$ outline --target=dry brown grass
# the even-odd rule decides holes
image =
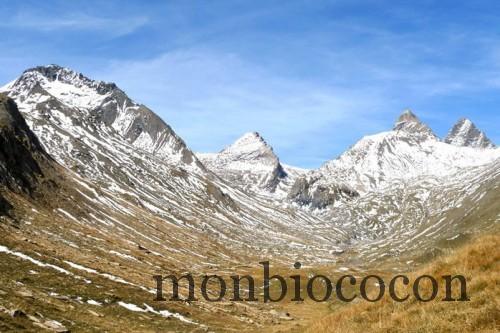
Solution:
[[[427,303],[419,302],[412,296],[407,302],[397,303],[386,297],[376,303],[369,303],[365,301],[339,308],[338,311],[323,318],[310,326],[307,332],[455,332],[500,332],[500,312],[498,304],[500,297],[500,234],[479,237],[467,245],[446,256],[442,257],[417,272],[408,275],[410,279],[410,286],[397,289],[398,294],[411,293],[411,285],[417,276],[425,274],[435,277],[439,283],[439,293],[435,300]],[[466,275],[467,281],[467,290],[470,302],[444,302],[440,300],[444,297],[444,284],[440,277],[449,274],[453,275],[458,274]],[[421,284],[422,294],[429,292],[430,285]],[[458,299],[459,289],[454,283],[453,293]]]

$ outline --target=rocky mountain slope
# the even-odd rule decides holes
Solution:
[[[338,158],[328,162],[318,170],[294,172],[291,168],[283,167],[269,145],[256,133],[247,133],[233,144],[216,154],[197,154],[206,166],[220,176],[246,191],[257,194],[271,196],[273,200],[287,200],[312,208],[326,208],[333,205],[340,200],[350,200],[370,191],[388,186],[394,181],[414,178],[427,175],[440,177],[451,175],[464,168],[483,165],[489,163],[499,156],[499,151],[494,149],[481,150],[475,148],[494,148],[494,144],[468,120],[461,120],[455,125],[446,139],[442,142],[426,124],[422,123],[412,111],[406,109],[399,117],[391,131],[381,133],[364,137],[352,147]]]
[[[314,230],[327,227],[327,222],[298,210],[293,210],[262,199],[255,198],[224,181],[206,169],[172,131],[168,140],[159,141],[160,151],[143,146],[102,115],[114,114],[118,120],[127,112],[138,113],[136,118],[156,121],[145,108],[130,110],[112,102],[114,92],[103,88],[116,86],[87,79],[81,74],[56,66],[30,69],[3,90],[17,102],[19,110],[39,140],[40,144],[53,158],[59,186],[36,200],[19,195],[5,186],[0,186],[2,201],[11,214],[19,218],[13,223],[11,215],[3,218],[0,227],[5,235],[1,243],[0,254],[11,269],[21,269],[18,261],[28,261],[30,270],[38,271],[35,266],[43,267],[44,274],[53,273],[54,286],[50,292],[74,298],[83,296],[64,289],[58,273],[68,276],[68,282],[100,280],[98,287],[116,290],[113,297],[135,309],[151,302],[151,292],[154,282],[151,278],[155,273],[216,270],[233,270],[244,262],[256,267],[260,259],[287,262],[298,255],[308,258],[324,258],[344,240],[348,239],[346,233],[331,226],[332,234],[326,238]],[[179,325],[201,328],[190,318],[213,323],[217,311],[228,311],[229,303],[201,304],[191,306],[184,304],[170,304],[143,315],[152,316],[152,321],[160,321],[159,311],[168,311],[163,320],[175,319],[168,327]],[[260,312],[256,309],[240,309],[219,324],[225,327],[238,327],[242,311],[260,325],[275,320],[276,315]],[[92,292],[95,296],[99,290],[92,284],[80,289],[80,293]],[[303,224],[303,235],[297,235],[296,223]],[[15,290],[15,283],[6,277],[5,285]],[[53,298],[42,290],[38,291],[48,301]],[[22,160],[37,159],[36,151]],[[116,110],[103,110],[108,105],[116,105]],[[17,169],[6,163],[11,174]],[[13,299],[8,308],[17,304],[18,299]],[[153,125],[145,124],[143,133]],[[110,306],[121,306],[115,300]]]
[[[114,84],[91,80],[80,73],[55,65],[37,67],[27,70],[16,80],[2,88],[13,98],[17,101],[21,109],[32,108],[28,121],[32,121],[35,129],[47,122],[57,121],[59,126],[73,124],[84,129],[87,135],[117,137],[125,139],[133,147],[139,148],[172,163],[179,163],[186,167],[200,168],[200,164],[183,142],[163,120],[145,106],[136,103]],[[83,147],[70,140],[67,142],[59,142],[64,145],[71,145],[75,152]],[[85,136],[83,132],[79,133],[74,132],[71,136]]]
[[[407,180],[424,176],[444,177],[456,173],[465,168],[482,165],[490,163],[500,156],[500,149],[478,149],[474,147],[457,146],[441,141],[428,126],[422,123],[412,112],[407,110],[402,113],[395,123],[393,130],[364,137],[349,149],[337,158],[326,163],[319,169],[314,171],[297,181],[308,184],[308,188],[327,187],[343,187],[359,193],[364,193],[390,186],[393,181]],[[295,194],[292,199],[301,197]]]
[[[192,272],[202,275],[208,273],[254,272],[262,258],[284,267],[297,260],[313,265],[325,265],[334,272],[345,271],[345,265],[358,272],[379,265],[393,269],[415,264],[472,234],[489,230],[499,222],[498,199],[500,184],[500,150],[444,143],[410,111],[403,112],[391,131],[365,137],[338,158],[315,170],[308,172],[282,165],[270,146],[256,133],[248,133],[218,154],[194,154],[166,123],[146,107],[136,103],[114,84],[92,80],[70,69],[52,65],[30,69],[2,89],[12,100],[0,97],[0,216],[0,229],[4,237],[0,243],[1,271],[13,271],[13,277],[0,274],[0,291],[12,296],[0,305],[10,311],[21,303],[30,316],[23,325],[51,325],[47,317],[78,330],[119,331],[120,327],[113,324],[117,318],[131,318],[126,324],[137,329],[162,329],[202,331],[207,329],[235,331],[245,325],[258,331],[284,320],[273,307],[259,304],[241,307],[233,302],[210,302],[151,304],[153,274]],[[34,307],[17,292],[22,282],[23,293],[37,300]],[[41,311],[49,311],[43,319],[34,315]],[[5,311],[0,307],[0,326]]]
[[[13,191],[18,192],[32,193],[43,175],[42,168],[48,166],[50,158],[41,146],[37,138],[29,128],[14,102],[3,94],[0,94],[0,183]]]
[[[328,223],[301,211],[292,212],[287,208],[267,200],[255,198],[207,170],[169,127],[148,109],[133,102],[114,84],[91,80],[69,69],[53,65],[27,70],[16,80],[3,88],[18,104],[20,110],[46,150],[63,166],[72,171],[69,175],[80,186],[74,186],[79,194],[90,200],[89,207],[77,202],[76,206],[88,212],[87,221],[92,224],[96,219],[110,225],[117,223],[101,213],[110,209],[121,216],[120,223],[144,220],[146,216],[162,220],[176,228],[184,229],[186,233],[202,233],[216,239],[229,239],[227,246],[240,248],[242,243],[260,249],[268,246],[271,252],[284,253],[288,247],[300,249],[318,237],[313,228]],[[169,241],[164,240],[163,245],[169,248],[177,247],[179,235],[168,234]],[[144,135],[159,138],[151,144],[144,146],[137,139]],[[297,220],[304,224],[304,235],[298,239],[294,229]],[[345,233],[339,230],[333,238],[339,241],[348,237]],[[131,135],[134,124],[141,124],[137,138]],[[317,243],[317,250],[328,252],[326,244]],[[257,242],[248,242],[248,232],[261,241]],[[316,251],[311,249],[307,255],[313,257]],[[186,253],[196,250],[192,248],[181,250]],[[200,245],[199,254],[206,250]]]
[[[44,194],[48,191],[53,191],[58,189],[57,167],[54,161],[46,152],[41,145],[38,139],[28,126],[13,100],[0,93],[0,216],[5,215],[15,218],[11,213],[13,206],[5,197],[6,192],[14,193],[19,196],[23,196],[30,199],[45,202]]]

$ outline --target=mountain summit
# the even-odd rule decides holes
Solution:
[[[160,158],[197,169],[203,168],[186,145],[162,119],[145,106],[137,103],[132,100],[120,89],[115,84],[90,79],[82,74],[70,69],[56,65],[34,67],[27,70],[16,80],[1,89],[16,100],[21,110],[29,114],[28,122],[33,121],[35,133],[37,128],[45,126],[45,122],[72,123],[76,125],[86,127],[95,135],[101,136],[106,135],[114,137]]]
[[[261,166],[267,165],[275,167],[279,162],[278,158],[273,151],[272,147],[266,142],[258,132],[247,132],[232,144],[220,152],[219,155],[242,162],[246,162],[251,164]]]
[[[440,141],[430,128],[425,124],[410,110],[405,110],[398,118],[392,130],[364,137],[337,158],[326,163],[319,169],[311,172],[309,185],[328,187],[329,186],[346,186],[362,194],[375,188],[381,188],[393,182],[426,176],[431,177],[441,177],[449,175],[464,168],[486,164],[497,158],[499,152],[494,150],[485,152],[479,149],[475,150],[466,149]],[[460,132],[477,145],[484,136],[475,132],[468,134],[472,130],[465,124],[457,128],[465,127],[468,131],[455,129],[456,133]]]
[[[454,125],[448,134],[444,141],[447,143],[457,146],[463,146],[477,148],[495,148],[494,144],[485,134],[485,133],[478,129],[473,122],[466,118],[462,118]]]
[[[242,183],[243,187],[250,187],[256,190],[264,190],[274,192],[281,180],[285,178],[287,174],[274,152],[272,148],[262,137],[258,132],[247,132],[232,144],[216,154],[198,154],[199,157],[206,166],[222,178],[231,182]]]
[[[187,272],[222,272],[225,276],[254,271],[254,264],[267,257],[283,267],[296,260],[328,267],[331,273],[380,271],[381,267],[391,271],[406,271],[483,231],[491,233],[498,221],[498,196],[500,149],[474,149],[441,142],[411,111],[404,111],[393,129],[364,137],[338,158],[316,170],[304,171],[282,165],[270,145],[256,132],[247,133],[217,154],[199,154],[209,168],[205,168],[168,126],[147,108],[132,101],[114,84],[91,80],[75,71],[52,65],[29,70],[4,88],[14,100],[0,96],[0,218],[1,294],[2,329],[21,327],[35,332],[42,328],[60,331],[80,331],[93,328],[98,331],[156,331],[236,331],[241,329],[264,331],[282,320],[304,320],[300,311],[293,317],[286,315],[287,306],[263,307],[253,302],[244,307],[235,307],[227,302],[201,302],[152,303],[151,284],[146,278],[164,271],[180,274]]]
[[[413,134],[417,134],[422,135],[428,138],[432,138],[437,139],[437,136],[433,132],[426,124],[422,123],[419,119],[410,109],[406,109],[398,118],[393,128],[394,131],[402,131]]]

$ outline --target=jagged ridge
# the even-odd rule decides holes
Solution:
[[[416,115],[410,110],[406,109],[398,118],[393,128],[393,130],[398,132],[403,131],[413,135],[413,136],[424,139],[437,139],[437,137],[430,128],[426,124],[422,123]]]
[[[13,98],[22,103],[31,97],[36,96],[38,112],[50,118],[49,110],[54,109],[63,110],[67,117],[83,121],[87,121],[99,126],[106,126],[108,130],[114,130],[123,138],[135,146],[161,158],[174,161],[180,161],[187,165],[192,165],[197,169],[202,169],[201,165],[180,137],[159,117],[144,105],[137,104],[113,83],[92,80],[77,72],[57,65],[35,67],[25,71],[20,78],[3,88]],[[81,114],[76,116],[75,111]]]
[[[422,123],[411,110],[405,110],[398,118],[392,131],[384,132],[364,137],[336,159],[328,162],[319,169],[312,172],[293,186],[289,197],[299,203],[312,204],[312,196],[308,193],[316,191],[323,194],[329,187],[333,193],[339,188],[348,188],[353,193],[359,192],[364,193],[387,186],[397,180],[407,180],[423,176],[443,176],[451,174],[465,167],[482,165],[492,161],[500,155],[499,150],[486,151],[464,147],[459,147],[442,142],[438,138],[427,125]],[[330,204],[335,200],[329,199],[321,202]]]

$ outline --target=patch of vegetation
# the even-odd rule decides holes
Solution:
[[[435,300],[427,303],[411,300],[402,303],[394,302],[388,297],[384,297],[380,302],[374,303],[362,302],[338,308],[335,313],[331,314],[312,324],[306,332],[462,332],[497,332],[500,328],[500,312],[498,304],[500,297],[500,235],[494,234],[479,237],[473,240],[467,245],[458,249],[446,256],[442,256],[419,271],[409,275],[411,281],[417,276],[426,275],[437,277],[456,273],[465,275],[467,279],[467,288],[470,302],[443,302],[445,290],[441,288]],[[398,285],[397,294],[403,295],[411,293],[410,286]],[[431,294],[431,284],[421,284],[422,294]],[[459,298],[459,288],[453,288],[453,297]]]

